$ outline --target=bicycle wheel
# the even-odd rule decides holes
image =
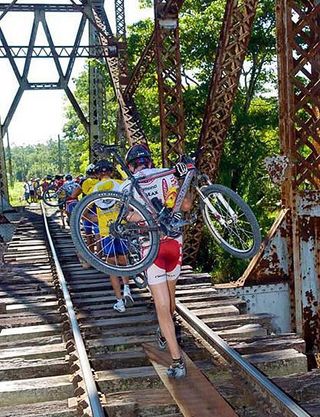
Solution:
[[[201,190],[205,197],[201,202],[201,211],[206,224],[212,235],[227,252],[239,258],[248,258],[254,256],[257,252],[261,243],[261,236],[259,226],[255,216],[250,208],[242,199],[239,195],[232,190],[224,186],[215,184],[204,187]]]
[[[132,197],[129,201],[125,202],[122,194],[117,192],[96,192],[87,196],[78,203],[72,213],[70,221],[71,235],[75,246],[80,255],[91,265],[98,270],[107,274],[128,276],[137,274],[145,270],[154,260],[158,253],[160,236],[158,227],[149,212],[138,202]],[[126,220],[130,212],[130,218],[134,212],[135,221],[130,222]]]
[[[55,186],[51,186],[43,193],[42,198],[45,203],[46,204],[52,207],[58,207],[61,202],[60,200]]]

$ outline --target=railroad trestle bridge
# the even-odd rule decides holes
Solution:
[[[119,139],[124,138],[128,144],[148,143],[135,102],[135,94],[151,65],[155,63],[158,87],[162,162],[166,166],[185,150],[185,118],[183,105],[179,29],[179,14],[184,5],[184,0],[154,0],[154,29],[135,67],[129,72],[126,36],[125,9],[124,0],[115,0],[116,34],[112,30],[102,0],[72,0],[63,4],[25,3],[18,1],[0,4],[0,60],[7,59],[18,83],[18,89],[7,113],[1,118],[0,141],[0,195],[3,218],[7,216],[8,190],[4,146],[4,141],[14,114],[25,91],[63,89],[88,133],[90,151],[95,143],[104,141],[101,127],[104,117],[104,91],[99,70],[89,67],[90,87],[89,116],[85,115],[69,87],[70,78],[75,60],[80,57],[97,58],[104,63],[109,73],[119,107],[118,127]],[[216,287],[219,294],[240,296],[250,302],[251,311],[257,313],[265,311],[281,316],[278,325],[279,330],[296,332],[306,340],[308,351],[320,354],[320,189],[319,79],[320,69],[320,2],[316,0],[275,0],[278,66],[279,106],[279,135],[281,155],[268,161],[268,169],[272,178],[281,188],[281,211],[266,237],[258,254],[253,258],[245,272],[236,282]],[[198,155],[197,165],[213,179],[217,177],[223,148],[231,121],[232,110],[259,0],[227,0],[213,70],[198,145],[206,150]],[[74,45],[55,45],[46,16],[52,13],[79,13],[81,17]],[[10,46],[1,27],[1,21],[22,12],[33,14],[33,27],[27,44]],[[58,82],[29,82],[28,77],[32,59],[52,59],[59,76]],[[197,255],[201,239],[201,223],[187,233],[186,262],[192,262]],[[41,24],[49,45],[36,45],[35,40]],[[89,28],[89,45],[81,43],[86,24]],[[60,58],[69,58],[69,63],[63,71]],[[20,72],[17,61],[24,58],[24,66]]]

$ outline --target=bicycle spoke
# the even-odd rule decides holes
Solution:
[[[240,207],[236,205],[230,197],[219,193],[214,193],[208,196],[208,197],[215,212],[212,212],[206,205],[207,218],[209,218],[215,232],[228,245],[244,252],[250,250],[253,244],[253,234],[250,222],[247,219],[245,214]]]

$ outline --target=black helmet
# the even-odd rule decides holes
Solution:
[[[70,181],[72,180],[72,175],[70,174],[66,174],[65,176],[65,180]]]
[[[101,160],[96,163],[94,171],[97,173],[113,172],[113,164],[109,161],[105,160]]]
[[[89,175],[91,175],[95,173],[95,166],[92,162],[91,165],[90,163],[86,170],[86,174]]]
[[[149,150],[146,145],[142,144],[136,144],[131,147],[128,151],[126,155],[125,160],[127,165],[141,158],[143,160],[151,160],[151,154]]]
[[[52,180],[52,175],[48,175],[44,178],[49,181]]]

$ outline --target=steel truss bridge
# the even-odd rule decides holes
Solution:
[[[93,57],[103,60],[111,79],[119,107],[119,135],[124,135],[128,143],[147,143],[134,98],[137,90],[151,64],[155,63],[158,83],[162,159],[165,166],[183,152],[185,144],[185,121],[182,94],[179,30],[179,14],[185,0],[154,0],[154,29],[133,71],[128,72],[124,0],[115,0],[116,33],[112,32],[104,7],[103,0],[81,1],[72,0],[63,4],[21,4],[15,0],[10,3],[0,5],[0,20],[8,13],[28,12],[33,14],[33,25],[28,45],[9,45],[0,26],[0,59],[8,59],[19,85],[7,115],[2,120],[0,135],[0,191],[2,201],[8,197],[3,140],[24,91],[42,89],[63,89],[85,127],[90,139],[90,148],[96,142],[102,140],[101,125],[103,118],[103,87],[99,70],[89,68],[90,86],[89,120],[83,113],[68,85],[75,59],[79,57]],[[292,329],[305,336],[309,349],[320,351],[320,190],[320,128],[319,94],[320,56],[320,0],[275,0],[278,60],[279,98],[279,124],[281,156],[270,162],[269,170],[281,187],[282,210],[267,236],[260,250],[233,288],[248,285],[287,282],[289,286]],[[217,176],[221,155],[231,119],[231,113],[259,0],[227,0],[220,38],[213,68],[198,146],[204,146],[205,150],[198,158],[198,166],[213,179]],[[81,18],[74,45],[55,45],[46,18],[50,12],[69,13],[81,13]],[[31,60],[52,57],[60,78],[57,83],[29,82],[28,77]],[[199,223],[193,230],[188,231],[186,241],[187,262],[195,259],[201,240],[201,228]],[[34,45],[40,23],[44,30],[49,45]],[[81,39],[87,22],[89,26],[89,45],[81,45]],[[69,59],[67,69],[63,72],[60,60],[63,56]],[[19,71],[16,60],[25,58],[23,72]]]

